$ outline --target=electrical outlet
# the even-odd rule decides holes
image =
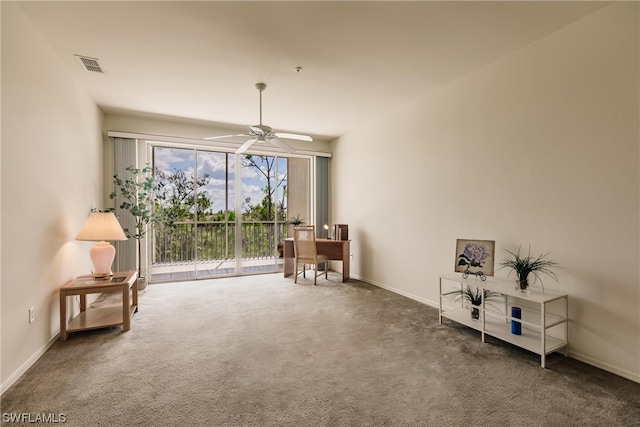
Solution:
[[[35,309],[36,308],[32,307],[30,308],[29,309],[29,323],[31,323],[35,321]]]

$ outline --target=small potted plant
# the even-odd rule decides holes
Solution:
[[[466,286],[444,294],[442,295],[452,295],[457,300],[461,300],[469,302],[472,306],[471,315],[472,320],[479,320],[479,307],[482,303],[483,297],[485,301],[502,297],[502,294],[497,292],[485,289],[481,290],[477,287],[474,289]]]
[[[544,259],[548,253],[533,258],[530,253],[530,247],[527,256],[520,256],[520,247],[517,252],[506,251],[513,257],[501,261],[498,270],[505,268],[509,269],[508,275],[513,271],[516,275],[517,282],[516,289],[522,292],[528,292],[530,283],[529,276],[532,275],[534,279],[534,283],[539,281],[544,291],[544,288],[541,276],[545,275],[552,278],[557,282],[558,278],[556,273],[551,269],[559,265],[555,262],[550,260]]]
[[[297,215],[287,222],[287,224],[294,226],[302,225],[305,224],[305,220],[300,219],[300,214],[298,213]],[[284,245],[281,240],[277,245],[277,249],[279,257],[281,258],[283,257],[284,249]]]
[[[302,225],[305,224],[305,221],[300,218],[300,214],[298,212],[298,214],[288,221],[288,223],[294,226]]]

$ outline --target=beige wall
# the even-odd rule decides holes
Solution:
[[[551,251],[550,258],[561,263],[560,284],[547,280],[544,285],[570,293],[570,350],[571,356],[640,382],[640,242],[639,63],[638,3],[616,3],[433,92],[414,105],[400,106],[379,123],[372,123],[333,142],[332,217],[349,224],[353,255],[352,272],[358,277],[435,306],[438,300],[438,275],[453,271],[456,238],[496,240],[496,260],[505,259],[506,250],[517,250],[519,244],[537,254]]]
[[[74,241],[75,236],[93,207],[103,207],[102,154],[102,115],[94,103],[71,77],[66,67],[15,4],[2,1],[2,85],[1,228],[1,379],[3,391],[47,349],[59,330],[59,310],[58,289],[67,280],[79,274],[90,272],[92,267],[88,254],[91,243]],[[28,323],[28,309],[35,307],[36,318],[34,323]]]

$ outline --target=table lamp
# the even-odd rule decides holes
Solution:
[[[112,212],[106,212],[92,211],[77,236],[75,240],[86,241],[94,241],[98,242],[90,249],[90,255],[94,268],[93,274],[95,278],[102,278],[112,276],[111,266],[115,257],[115,247],[106,241],[126,240],[127,238],[120,224]]]

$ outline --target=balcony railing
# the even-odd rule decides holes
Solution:
[[[236,226],[235,222],[205,222],[196,224],[191,222],[176,223],[171,229],[156,229],[153,234],[153,251],[152,266],[169,263],[202,262],[220,260],[229,260],[235,258],[236,239],[235,240]],[[277,255],[277,243],[286,237],[287,229],[285,222],[262,222],[245,222],[241,224],[242,240],[242,259],[272,258]]]

